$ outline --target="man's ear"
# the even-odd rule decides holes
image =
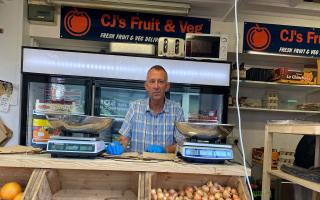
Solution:
[[[170,88],[170,83],[167,83],[166,87],[165,92],[168,92]]]
[[[144,82],[144,87],[146,91],[147,89],[147,82]]]

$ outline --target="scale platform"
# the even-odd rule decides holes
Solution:
[[[221,144],[201,143],[197,142],[184,142],[182,146],[178,145],[177,150],[177,155],[181,157],[183,160],[191,162],[209,163],[222,164],[227,160],[232,160],[233,158],[233,154],[232,147],[231,145]]]
[[[94,138],[72,137],[55,136],[57,137],[53,137],[48,141],[47,148],[47,152],[51,154],[51,157],[77,157],[92,158],[97,156],[102,153],[105,149],[105,145],[104,141],[100,140],[98,140]]]

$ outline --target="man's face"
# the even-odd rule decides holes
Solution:
[[[165,96],[165,92],[166,92],[170,89],[170,85],[167,81],[166,79],[165,72],[161,70],[155,70],[153,69],[148,73],[146,82],[145,83],[145,88],[148,93],[150,99],[153,100],[160,100],[164,98]]]

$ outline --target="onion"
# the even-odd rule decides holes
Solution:
[[[151,199],[153,200],[157,200],[157,194],[152,194],[151,198],[152,197]]]
[[[182,196],[183,197],[185,193],[183,190],[180,190],[179,192],[179,196]]]
[[[170,196],[172,196],[177,192],[173,189],[170,189],[169,192]]]
[[[208,181],[207,184],[208,187],[214,186],[213,185],[212,181]]]
[[[157,191],[157,193],[162,193],[162,189],[160,188],[158,188]]]
[[[230,193],[226,190],[225,189],[222,195],[224,199],[225,198],[226,200],[226,198],[230,198],[231,197]]]
[[[196,200],[201,200],[201,196],[197,193],[195,194],[193,199]]]
[[[227,186],[226,188],[225,186],[225,190],[229,191],[230,193],[231,191],[231,187]]]
[[[203,200],[208,200],[208,196],[204,196],[200,199]]]
[[[222,197],[221,193],[217,192],[219,193],[217,193],[213,196],[215,196],[215,199],[220,199]]]
[[[237,195],[238,194],[236,189],[232,188],[231,191],[231,192],[234,196],[235,193]]]
[[[164,196],[162,192],[157,194],[157,199],[160,200],[164,200]]]
[[[213,194],[211,194],[208,196],[208,200],[215,200],[215,198]]]
[[[196,192],[197,195],[198,193],[200,197],[201,195],[201,198],[204,194],[204,193],[201,189],[197,189]]]
[[[235,200],[235,199],[239,199],[239,196],[237,194],[233,194],[232,198]]]
[[[190,200],[193,196],[194,195],[190,192],[186,192],[186,197],[190,198]]]
[[[152,189],[151,192],[152,195],[155,195],[156,193],[156,189]]]
[[[203,185],[202,188],[203,192],[204,192],[208,193],[210,189],[209,188],[207,185]]]
[[[214,187],[210,187],[210,193],[214,195],[216,193],[220,191],[215,187],[213,186]]]
[[[185,192],[189,192],[193,193],[194,190],[192,186],[188,186],[185,188]]]
[[[224,187],[220,185],[219,188],[220,192],[223,193],[225,189]]]

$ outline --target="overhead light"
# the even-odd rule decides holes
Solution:
[[[71,6],[91,8],[101,8],[117,10],[122,10],[139,12],[143,12],[167,14],[176,14],[185,15],[189,14],[190,8],[190,4],[180,3],[167,2],[148,0],[45,0],[49,4],[60,5]]]

